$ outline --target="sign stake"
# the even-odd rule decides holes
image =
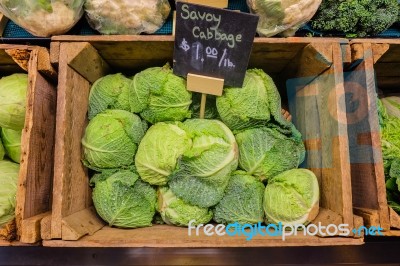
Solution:
[[[200,119],[204,119],[205,115],[205,110],[206,104],[207,94],[203,93],[201,97],[200,115]]]

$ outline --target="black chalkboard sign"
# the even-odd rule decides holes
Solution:
[[[213,8],[206,6],[181,2],[177,2],[174,56],[174,62],[173,69],[175,74],[185,77],[189,73],[207,76],[224,79],[224,84],[229,86],[240,87],[242,86],[249,59],[250,54],[256,32],[258,20],[258,16],[250,14],[221,9]]]

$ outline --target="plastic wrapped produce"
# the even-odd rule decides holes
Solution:
[[[91,27],[103,34],[131,34],[133,35],[143,33],[153,33],[162,27],[170,12],[171,8],[168,0],[112,0],[87,0],[85,6],[86,16]]]
[[[293,36],[297,30],[311,19],[316,12],[321,3],[321,0],[247,0],[247,3],[251,12],[255,14],[259,15],[259,21],[257,31],[260,36],[269,37],[279,34],[286,37]]]
[[[39,1],[35,0],[0,0],[0,11],[6,16],[35,36],[46,37],[53,35],[57,35],[65,33],[75,25],[83,15],[83,6],[84,0],[41,0]]]

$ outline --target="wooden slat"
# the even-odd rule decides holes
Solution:
[[[19,65],[25,67],[29,70],[28,76],[29,84],[24,129],[22,133],[21,146],[21,157],[19,179],[19,187],[17,193],[16,218],[18,234],[22,241],[29,240],[32,234],[32,230],[29,225],[29,221],[23,226],[25,220],[29,218],[34,217],[50,210],[51,206],[52,173],[53,169],[53,159],[56,99],[56,91],[53,84],[44,79],[38,71],[38,49],[29,50],[17,49],[8,49],[7,52],[12,58],[16,59]],[[24,62],[28,57],[29,63]]]
[[[364,222],[362,217],[355,215],[354,216],[354,220],[353,218],[354,223],[354,225],[353,223],[354,228],[361,228],[359,227],[364,226]],[[364,236],[364,231],[362,230],[361,229],[360,234],[354,234],[353,232],[353,236],[356,238],[363,238]]]
[[[381,147],[380,132],[375,89],[376,91],[376,77],[374,71],[374,63],[380,57],[382,53],[372,56],[371,52],[373,49],[371,43],[360,43],[355,46],[351,46],[357,48],[357,52],[362,57],[362,61],[352,72],[347,78],[346,83],[346,91],[354,95],[354,102],[360,104],[357,110],[348,114],[349,120],[349,135],[351,156],[353,201],[353,206],[360,210],[368,210],[362,214],[367,224],[373,223],[377,223],[385,230],[389,230],[390,224],[386,195],[386,190]],[[379,51],[386,50],[383,45]]]
[[[46,77],[53,81],[57,84],[58,74],[55,70],[51,64],[49,51],[46,48],[42,47],[38,47],[38,52],[37,57],[38,55],[38,61],[37,70]]]
[[[400,229],[400,218],[399,214],[398,214],[391,208],[389,208],[390,222],[390,227],[393,228]]]
[[[382,227],[380,222],[380,218],[378,210],[369,209],[359,208],[354,208],[354,213],[359,216],[363,217],[364,223],[365,226],[367,227],[376,226],[374,227],[380,226]]]
[[[51,42],[50,45],[50,61],[53,66],[57,68],[58,68],[59,59],[60,55],[60,42]]]
[[[280,237],[273,237],[256,235],[251,241],[246,241],[245,236],[207,236],[201,233],[197,237],[193,229],[192,236],[188,236],[188,229],[179,227],[164,225],[155,225],[151,227],[128,230],[124,230],[113,228],[107,226],[102,229],[91,236],[86,236],[78,241],[43,241],[43,246],[64,247],[157,247],[208,248],[219,247],[265,247],[288,246],[318,246],[359,245],[363,244],[363,240],[361,239],[334,237],[330,238],[324,238],[309,236],[304,236],[302,232],[297,232],[300,234],[295,237],[289,237],[283,242]]]
[[[91,44],[87,43],[72,44],[62,44],[61,52],[65,52],[68,56],[67,62],[69,66],[91,83],[93,83],[99,78],[104,76],[110,72],[110,69],[108,65],[96,51]]]
[[[53,203],[51,233],[52,238],[62,238],[61,231],[62,219],[74,213],[87,208],[91,205],[91,195],[89,185],[89,180],[86,168],[82,165],[81,160],[82,151],[81,148],[81,139],[87,124],[88,97],[90,88],[90,83],[68,65],[70,55],[66,52],[69,49],[68,44],[61,44],[60,50],[59,77],[56,132],[55,151],[54,176]]]
[[[0,37],[3,36],[4,31],[8,22],[9,21],[7,17],[1,13],[0,14]]]
[[[51,214],[49,214],[43,218],[40,223],[40,225],[41,231],[40,229],[41,239],[44,240],[50,240],[51,238],[51,224],[52,218]]]
[[[86,235],[93,235],[97,231],[101,229],[105,224],[97,215],[94,207],[90,207],[90,208],[80,211],[69,216],[64,218],[62,222],[62,240],[77,240]]]
[[[25,243],[32,244],[40,241],[41,239],[41,221],[42,219],[50,214],[50,212],[46,212],[48,213],[43,213],[39,215],[28,218],[23,220],[22,222],[21,229],[23,233],[22,234],[20,238],[20,242]]]

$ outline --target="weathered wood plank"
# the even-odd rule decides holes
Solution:
[[[92,235],[106,225],[97,215],[94,207],[90,207],[90,208],[80,211],[69,216],[64,218],[62,222],[62,240],[77,240],[86,235]]]
[[[51,234],[52,238],[61,238],[62,219],[74,213],[87,208],[91,205],[91,195],[89,185],[89,180],[86,168],[82,165],[81,160],[82,151],[81,144],[81,140],[88,121],[86,114],[88,109],[88,98],[90,87],[90,83],[68,65],[69,56],[66,52],[66,48],[63,43],[60,49],[59,80],[57,104],[57,115],[54,170],[54,179],[53,200]]]
[[[43,246],[66,247],[160,247],[180,247],[184,248],[207,247],[211,248],[216,247],[256,247],[299,246],[316,246],[359,245],[363,244],[362,239],[346,238],[337,237],[329,238],[324,238],[309,236],[304,236],[302,232],[298,232],[298,236],[294,237],[289,237],[283,242],[280,237],[273,237],[256,235],[251,241],[246,241],[246,236],[228,236],[226,235],[221,237],[214,234],[213,236],[206,236],[201,231],[197,237],[192,229],[192,236],[188,236],[188,229],[173,226],[163,225],[155,225],[151,227],[128,230],[124,230],[113,228],[107,226],[102,229],[91,236],[86,236],[78,241],[44,241]]]
[[[39,242],[41,239],[41,221],[42,219],[50,214],[50,212],[47,212],[22,220],[22,224],[21,227],[22,233],[20,238],[20,242],[29,244],[33,244]]]

